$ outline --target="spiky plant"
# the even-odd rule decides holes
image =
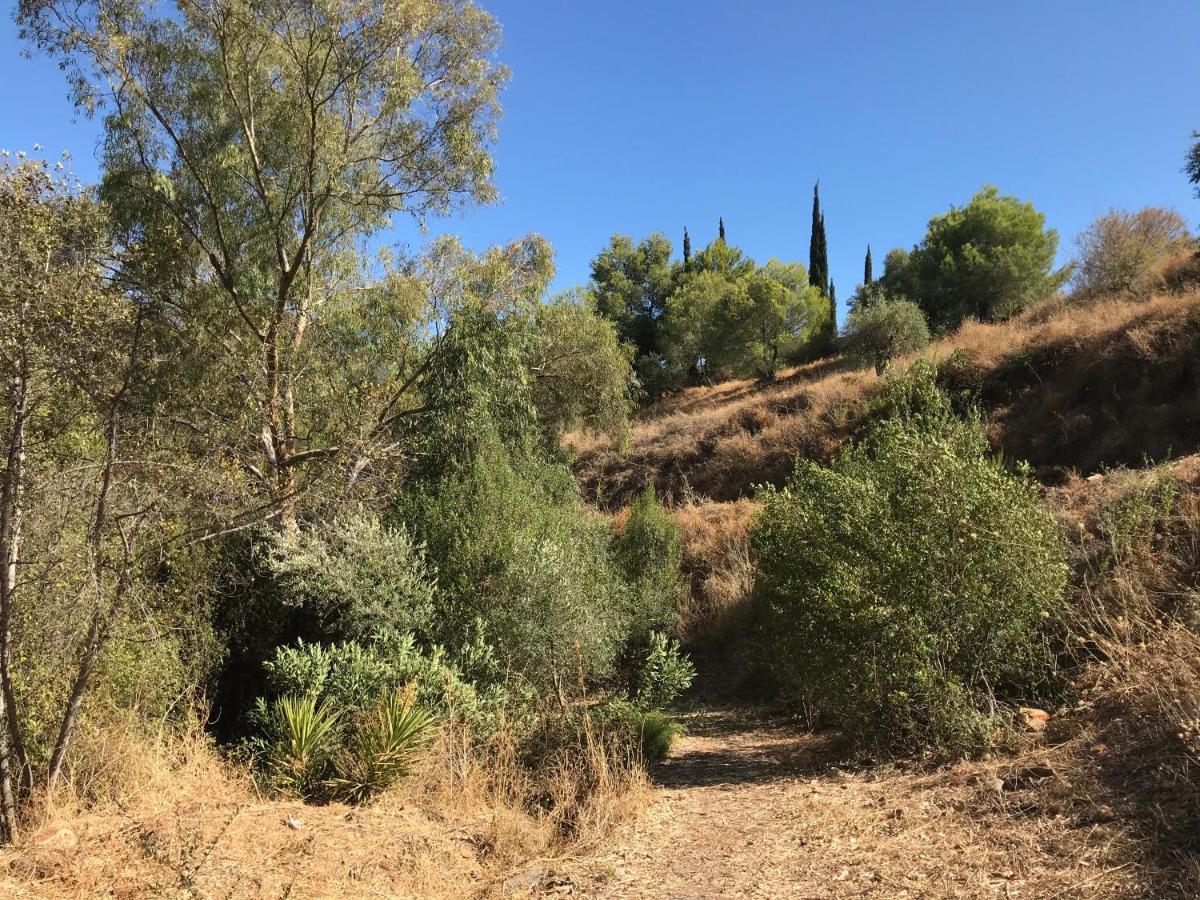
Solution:
[[[338,714],[328,703],[309,696],[284,695],[271,704],[269,724],[273,739],[268,748],[267,769],[272,783],[278,790],[304,798],[312,797],[321,786],[327,771],[336,737]]]
[[[409,773],[412,760],[431,736],[435,720],[430,712],[414,703],[413,691],[397,690],[384,696],[348,743],[334,758],[334,775],[326,783],[334,796],[352,803],[360,803],[382,792]]]

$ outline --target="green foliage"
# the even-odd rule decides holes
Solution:
[[[327,523],[275,533],[269,539],[267,564],[284,604],[309,611],[317,623],[317,637],[336,640],[364,638],[383,628],[428,634],[433,620],[435,583],[423,548],[412,539],[403,525],[383,525],[376,517],[356,516]]]
[[[1187,155],[1184,170],[1187,175],[1190,182],[1196,186],[1196,195],[1200,198],[1200,132],[1194,132],[1193,136],[1195,140]]]
[[[627,430],[636,383],[632,366],[633,346],[620,343],[614,323],[596,313],[592,298],[578,293],[561,295],[538,307],[535,316],[535,334],[531,341],[527,365],[533,377],[532,391],[539,424],[550,446],[556,446],[561,435],[572,428],[582,427],[623,438]]]
[[[1006,318],[1049,296],[1069,278],[1070,270],[1053,270],[1058,243],[1058,233],[1045,227],[1045,217],[1032,206],[989,186],[976,193],[966,206],[954,208],[930,220],[924,240],[908,254],[888,254],[884,282],[889,292],[914,299],[938,331],[952,330],[966,319],[993,320]]]
[[[312,696],[285,695],[272,702],[265,725],[267,730],[265,767],[271,783],[280,791],[303,798],[313,797],[321,789],[328,772],[337,739],[338,714],[331,705]]]
[[[907,300],[884,297],[856,306],[850,315],[842,341],[844,350],[847,355],[863,364],[873,364],[877,374],[882,375],[888,365],[895,357],[920,349],[928,344],[930,337],[923,313],[917,305]]]
[[[413,760],[430,737],[436,721],[432,714],[414,703],[411,693],[395,689],[383,696],[365,720],[359,723],[354,735],[333,757],[333,773],[326,783],[333,796],[351,803],[359,804],[383,792],[409,773]]]
[[[453,647],[476,620],[483,620],[500,657],[541,686],[567,690],[581,671],[589,678],[610,674],[617,649],[625,641],[628,588],[610,557],[608,529],[603,521],[586,513],[571,475],[561,464],[511,457],[498,442],[492,439],[467,466],[400,499],[400,513],[439,562],[439,639]]]
[[[503,713],[521,703],[520,691],[509,692],[502,682],[502,674],[490,648],[478,633],[455,657],[438,645],[420,648],[411,634],[383,631],[366,644],[353,641],[328,645],[299,642],[293,646],[277,648],[273,658],[264,663],[267,688],[273,695],[310,696],[331,704],[336,709],[368,709],[382,698],[403,687],[413,691],[416,703],[450,721],[465,723],[477,736],[485,737],[496,728]],[[264,708],[261,701],[252,718],[261,725]]]
[[[641,641],[649,632],[664,629],[673,624],[683,583],[680,569],[682,557],[682,539],[678,525],[657,498],[651,485],[633,501],[624,525],[613,539],[614,558],[630,588],[626,625],[628,633]]]
[[[673,288],[675,275],[671,263],[672,245],[665,235],[657,233],[635,244],[632,238],[622,235],[613,235],[607,248],[594,259],[591,265],[591,290],[595,297],[597,312],[614,323],[620,340],[633,345],[639,357],[659,352],[658,318],[663,314],[667,297]]]
[[[668,640],[664,634],[653,633],[638,677],[635,695],[635,704],[641,710],[661,710],[668,706],[691,686],[695,676],[695,669],[689,658],[682,652],[679,642]]]
[[[789,698],[840,724],[861,740],[904,747],[975,751],[987,745],[991,727],[985,719],[997,695],[1025,700],[1047,689],[1053,666],[1043,635],[1043,621],[1058,611],[1068,579],[1065,542],[1050,514],[1041,506],[1036,487],[1022,474],[1013,474],[991,455],[980,423],[955,419],[945,398],[935,399],[931,372],[918,369],[910,385],[892,390],[891,416],[876,423],[857,446],[842,453],[828,470],[801,459],[783,490],[767,489],[751,541],[759,572],[754,593],[769,665]]]
[[[708,378],[756,374],[770,379],[785,359],[797,354],[821,335],[828,324],[827,303],[818,290],[808,285],[804,267],[772,260],[760,268],[724,243],[715,243],[697,255],[691,274],[681,280],[680,287],[668,298],[664,321],[664,350],[670,375],[678,383],[692,373]]]
[[[685,727],[660,711],[644,709],[624,701],[613,701],[602,708],[600,712],[603,723],[637,747],[644,762],[656,762],[665,758],[676,739],[686,733]]]

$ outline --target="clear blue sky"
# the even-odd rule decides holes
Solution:
[[[496,156],[503,203],[430,223],[430,234],[452,231],[477,248],[537,231],[556,247],[560,288],[587,280],[589,261],[615,231],[640,236],[663,230],[677,247],[686,224],[698,249],[715,235],[718,216],[724,216],[729,239],[761,262],[773,256],[807,262],[812,183],[820,178],[832,270],[843,304],[860,278],[864,247],[871,242],[878,264],[888,248],[918,242],[931,215],[966,199],[985,181],[1034,202],[1062,236],[1061,256],[1070,255],[1072,236],[1106,208],[1168,205],[1200,223],[1200,207],[1180,171],[1191,131],[1200,127],[1200,3],[1195,0],[1012,0],[1003,3],[954,0],[777,2],[697,0],[609,0],[603,3],[482,0],[505,29],[503,60],[513,70]],[[50,154],[69,149],[83,178],[95,175],[96,125],[73,119],[61,74],[47,60],[21,60],[13,24],[0,25],[0,145],[12,150],[40,142]],[[400,224],[395,238],[416,248],[423,239],[410,224]]]

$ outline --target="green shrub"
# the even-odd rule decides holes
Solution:
[[[695,676],[695,669],[689,658],[682,652],[678,641],[670,641],[662,633],[652,633],[650,644],[638,676],[635,697],[636,706],[644,710],[658,710],[667,707],[690,687]]]
[[[610,532],[604,520],[586,511],[568,470],[559,464],[532,459],[514,459],[497,440],[484,443],[477,457],[436,484],[418,489],[402,500],[401,511],[438,561],[440,593],[438,639],[447,646],[460,646],[475,621],[486,622],[487,634],[501,660],[541,688],[564,693],[577,683],[581,672],[587,680],[611,675],[617,653],[627,638],[628,588],[609,551]]]
[[[662,630],[673,624],[677,613],[678,601],[682,587],[681,565],[682,555],[682,540],[679,527],[656,497],[654,489],[651,485],[633,501],[624,525],[613,541],[614,556],[629,586],[629,603],[625,627],[636,640],[644,641],[650,632]]]
[[[859,444],[838,457],[829,469],[801,460],[783,490],[764,490],[765,506],[753,529],[752,548],[760,570],[754,593],[770,667],[789,698],[842,725],[861,740],[900,747],[975,751],[988,743],[991,727],[983,718],[997,696],[1026,700],[1045,690],[1053,668],[1042,625],[1059,608],[1068,578],[1065,541],[1027,476],[1010,473],[990,452],[980,422],[954,419],[947,399],[932,390],[932,373],[919,369],[905,384],[893,385],[887,402],[893,414],[872,426]]]
[[[676,739],[686,733],[686,728],[661,711],[644,709],[625,701],[618,700],[606,704],[601,711],[601,719],[607,728],[620,734],[636,748],[645,762],[657,762],[666,757]]]
[[[328,639],[363,639],[382,627],[428,634],[434,610],[434,581],[423,550],[401,525],[386,526],[372,517],[356,517],[297,530],[288,530],[272,535],[268,545],[267,566],[285,606],[306,609],[316,620],[316,636]]]
[[[265,721],[265,733],[262,745],[266,749],[265,766],[269,781],[277,790],[303,798],[316,796],[326,779],[337,740],[338,713],[328,702],[312,696],[298,696],[289,694],[279,698],[272,703]]]
[[[506,709],[515,709],[522,695],[500,683],[500,672],[486,645],[480,640],[469,645],[466,661],[480,681],[472,681],[441,646],[419,648],[411,634],[384,630],[368,643],[349,642],[331,645],[299,643],[293,646],[277,648],[274,658],[264,664],[267,687],[273,695],[311,696],[342,710],[365,710],[405,685],[413,691],[416,702],[448,720],[465,723],[477,736],[485,737],[495,729]],[[252,718],[261,724],[264,704],[261,700]]]
[[[904,299],[883,298],[876,302],[854,309],[850,315],[842,342],[845,353],[860,363],[874,365],[877,375],[882,375],[889,364],[894,358],[920,349],[929,343],[930,337],[924,314],[916,304]]]
[[[353,736],[333,757],[333,775],[326,783],[334,797],[353,803],[361,803],[384,791],[409,773],[411,764],[419,751],[428,741],[435,723],[433,715],[413,702],[412,692],[393,690],[382,697],[366,719],[360,723]]]

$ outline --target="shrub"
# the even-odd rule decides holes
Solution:
[[[863,364],[873,364],[878,375],[882,375],[888,365],[895,357],[921,349],[929,343],[930,337],[924,314],[916,304],[904,299],[885,298],[854,308],[849,318],[843,340],[843,347],[847,355]]]
[[[1174,209],[1146,208],[1135,213],[1113,209],[1094,222],[1075,239],[1079,252],[1074,282],[1079,296],[1086,297],[1120,294],[1129,294],[1142,299],[1161,286],[1160,264],[1185,243],[1188,236],[1187,223]]]
[[[439,562],[440,609],[439,640],[448,646],[459,646],[475,621],[483,621],[498,656],[541,688],[566,694],[582,672],[586,679],[611,675],[616,654],[627,638],[628,588],[609,551],[610,532],[602,518],[587,513],[569,472],[561,464],[514,457],[492,440],[462,469],[405,497],[400,510]]]
[[[661,711],[644,709],[624,701],[613,701],[603,709],[603,719],[609,728],[623,735],[639,752],[644,762],[657,762],[666,757],[676,739],[686,733],[685,727]]]
[[[638,707],[644,710],[658,710],[668,706],[691,686],[695,676],[695,669],[689,658],[682,652],[678,641],[669,641],[662,633],[653,633],[650,639],[650,645],[638,676],[635,700]]]
[[[751,544],[760,570],[754,594],[769,664],[789,700],[798,701],[816,715],[836,721],[861,740],[900,747],[971,751],[985,747],[993,730],[985,718],[996,696],[1029,699],[1046,689],[1053,669],[1042,622],[1058,609],[1068,578],[1064,539],[1024,473],[1013,474],[991,455],[979,421],[953,418],[946,398],[929,397],[930,371],[916,372],[917,387],[893,388],[892,415],[873,425],[858,445],[842,453],[828,470],[801,459],[783,490],[765,489],[763,510],[754,527]]]
[[[277,790],[304,798],[312,797],[318,792],[326,777],[337,738],[337,713],[329,703],[312,696],[289,695],[278,698],[271,706],[265,724],[266,770],[270,781]]]
[[[624,524],[613,540],[614,556],[630,586],[629,603],[626,626],[630,635],[642,642],[651,631],[664,629],[673,624],[683,584],[681,575],[682,541],[679,527],[656,497],[654,489],[651,485],[633,501]]]
[[[285,605],[308,611],[316,618],[316,635],[329,639],[362,639],[381,628],[428,633],[433,613],[434,581],[422,547],[415,542],[403,526],[386,526],[371,517],[356,517],[298,530],[284,531],[271,538],[266,562]]]
[[[274,658],[264,664],[267,687],[275,695],[309,696],[343,710],[367,709],[404,686],[413,691],[415,701],[451,721],[464,722],[477,736],[485,737],[495,729],[506,707],[517,708],[520,691],[509,692],[500,682],[500,672],[486,645],[480,639],[469,645],[466,661],[480,681],[473,681],[463,673],[460,663],[437,644],[421,650],[411,634],[384,630],[366,645],[354,641],[330,645],[299,643],[293,646],[277,648]],[[253,717],[262,722],[264,705],[261,700]]]
[[[365,721],[361,722],[353,736],[333,757],[333,776],[326,782],[333,796],[354,803],[360,803],[384,791],[409,773],[412,761],[427,741],[435,724],[434,715],[414,703],[412,691],[392,690],[382,697]]]

